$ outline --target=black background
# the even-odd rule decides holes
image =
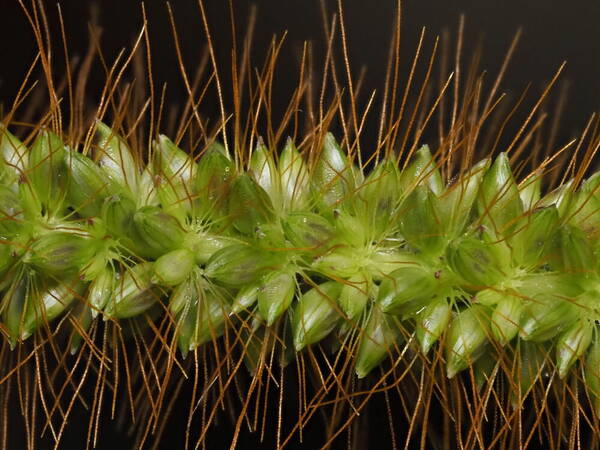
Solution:
[[[539,93],[564,59],[568,63],[561,80],[569,83],[569,96],[559,132],[559,143],[564,142],[582,130],[586,120],[600,105],[600,2],[592,0],[574,0],[567,2],[541,0],[517,1],[481,0],[467,1],[407,0],[403,2],[402,43],[404,67],[409,64],[422,26],[426,26],[428,46],[443,29],[455,32],[461,12],[466,14],[465,55],[469,56],[479,42],[483,42],[482,69],[495,74],[516,31],[522,26],[523,35],[504,82],[502,89],[517,96],[531,81],[534,94]],[[277,74],[277,88],[283,101],[296,84],[299,50],[306,39],[312,41],[318,53],[325,48],[322,20],[318,0],[259,0],[254,44],[253,59],[259,64],[272,37],[289,31]],[[367,68],[365,91],[380,89],[384,82],[385,70],[395,11],[395,2],[391,0],[358,1],[345,0],[345,15],[351,64],[355,74],[363,66]],[[25,17],[16,1],[0,0],[0,102],[8,108],[36,52],[35,42]],[[155,84],[168,82],[171,102],[184,102],[185,94],[176,62],[164,2],[152,0],[147,6],[154,59]],[[100,15],[98,21],[104,30],[102,37],[103,52],[110,61],[122,47],[130,45],[141,26],[141,10],[137,1],[98,1]],[[173,1],[172,3],[186,61],[191,68],[199,58],[205,39],[197,4],[192,1]],[[91,2],[71,0],[61,2],[71,56],[83,54],[88,44],[87,21],[90,16]],[[231,47],[230,30],[226,2],[205,0],[215,47],[221,67],[227,67]],[[383,449],[390,445],[382,404],[367,410],[371,420],[369,435],[373,446],[378,442]],[[181,425],[187,415],[187,403],[183,402],[176,411],[163,448],[179,448],[181,441]],[[98,448],[130,448],[131,443],[123,433],[107,422]],[[77,428],[77,414],[70,420],[74,424],[64,439],[63,448],[78,448],[84,431]],[[231,430],[226,423],[216,428],[210,449],[227,445]],[[243,35],[250,2],[238,1],[235,6],[239,35]],[[54,2],[46,2],[56,45],[60,45]],[[239,443],[241,448],[261,448],[256,436],[244,435]],[[94,73],[89,89],[92,100],[101,86],[102,77]],[[377,120],[375,116],[367,126],[366,141],[375,136]],[[208,102],[201,107],[205,114],[215,115],[219,112],[215,103]],[[306,448],[312,448],[312,439],[320,443],[319,436],[307,434]],[[331,12],[335,10],[335,2],[326,2]],[[285,106],[275,102],[275,112]],[[19,448],[16,438],[12,448]]]
[[[534,0],[524,1],[469,1],[407,0],[403,2],[402,39],[402,67],[406,72],[411,61],[421,27],[427,27],[425,52],[427,56],[434,38],[445,30],[455,34],[461,12],[466,16],[465,45],[463,63],[465,69],[476,46],[481,42],[484,49],[480,69],[489,72],[488,88],[500,67],[504,55],[516,31],[522,27],[523,35],[501,89],[516,98],[531,81],[530,106],[563,61],[568,63],[560,81],[568,85],[568,99],[559,136],[563,142],[583,129],[584,123],[600,104],[600,40],[598,36],[598,24],[600,20],[600,1],[578,0],[567,2]],[[318,0],[259,0],[254,2],[234,1],[239,42],[243,37],[251,3],[258,7],[252,58],[256,66],[262,65],[270,39],[288,32],[278,68],[275,86],[275,116],[280,112],[297,82],[298,60],[303,41],[312,41],[318,62],[325,49],[322,15]],[[374,89],[382,89],[396,6],[393,0],[360,1],[347,0],[344,7],[350,60],[355,78],[362,67],[367,69],[363,98]],[[25,17],[16,1],[2,0],[0,24],[0,101],[8,108],[35,54],[36,46]],[[167,82],[169,101],[176,103],[185,100],[185,92],[177,64],[164,1],[146,2],[154,63],[155,87]],[[141,9],[137,1],[98,1],[99,22],[103,30],[101,41],[103,53],[111,62],[120,50],[131,45],[141,26]],[[206,41],[197,2],[174,0],[172,4],[188,72],[192,73]],[[60,2],[71,56],[84,54],[88,44],[88,23],[92,2],[72,0]],[[229,68],[231,37],[228,8],[226,1],[206,1],[206,8],[220,68]],[[60,60],[62,54],[55,2],[45,2],[55,45],[55,61]],[[93,99],[103,81],[101,71],[95,71],[89,85],[89,98]],[[205,102],[201,107],[204,114],[217,116],[216,102]],[[366,141],[376,129],[377,116],[372,114],[366,128]],[[336,10],[335,0],[326,2],[330,13]],[[221,76],[227,86],[228,70],[222,70]],[[62,67],[58,63],[55,72],[59,76]]]

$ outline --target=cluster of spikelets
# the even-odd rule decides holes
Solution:
[[[182,356],[235,327],[250,340],[277,324],[290,331],[282,340],[287,358],[334,335],[339,343],[352,339],[355,373],[362,378],[379,365],[408,334],[414,337],[424,355],[439,341],[443,345],[448,378],[469,367],[477,371],[488,371],[494,348],[535,343],[554,353],[558,376],[565,377],[579,363],[592,399],[600,392],[600,340],[596,323],[600,296],[600,268],[598,259],[600,215],[600,173],[581,183],[567,183],[541,198],[541,176],[533,174],[517,185],[505,154],[479,162],[446,185],[427,146],[419,149],[403,168],[394,157],[378,161],[368,173],[353,164],[331,134],[324,135],[319,152],[306,159],[289,140],[280,154],[258,143],[244,168],[237,167],[223,146],[215,142],[195,160],[162,135],[154,142],[148,165],[136,159],[124,140],[99,121],[91,156],[65,146],[58,136],[43,128],[29,149],[2,128],[0,206],[1,330],[14,347],[41,329],[52,329],[52,320],[69,313],[72,319],[71,351],[79,349],[91,324],[100,317],[126,325],[127,319],[142,315],[171,317]],[[252,359],[251,344],[245,357]]]

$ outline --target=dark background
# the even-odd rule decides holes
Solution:
[[[592,0],[575,0],[564,2],[543,0],[471,1],[405,0],[403,4],[402,37],[403,67],[409,66],[421,26],[427,26],[428,49],[435,36],[446,30],[455,33],[461,12],[466,15],[465,48],[466,61],[480,41],[483,45],[481,68],[493,75],[499,70],[504,55],[516,31],[522,26],[523,35],[502,86],[504,91],[517,95],[531,82],[533,94],[539,93],[564,59],[568,63],[561,80],[568,83],[569,93],[557,142],[564,142],[582,130],[587,119],[600,105],[600,2]],[[260,0],[253,2],[258,8],[253,57],[257,64],[262,63],[266,49],[273,36],[288,31],[287,42],[283,49],[276,80],[275,113],[285,106],[276,99],[287,99],[297,80],[298,54],[305,39],[313,42],[317,53],[325,48],[321,11],[317,0]],[[365,92],[382,88],[395,11],[395,2],[391,0],[361,1],[345,0],[345,15],[352,71],[357,74],[361,67],[366,67]],[[9,107],[36,51],[35,40],[17,1],[0,0],[0,104]],[[185,94],[176,62],[165,4],[161,1],[151,1],[147,5],[154,60],[155,84],[168,82],[170,102],[184,102]],[[130,45],[141,26],[141,10],[137,1],[99,1],[99,25],[103,28],[102,43],[103,52],[111,61],[122,47]],[[184,54],[189,67],[198,61],[205,39],[197,4],[192,1],[172,1],[173,7]],[[88,46],[87,22],[91,12],[91,2],[73,0],[60,2],[72,56],[83,54]],[[207,13],[220,66],[227,67],[231,45],[230,27],[226,2],[206,0]],[[387,422],[380,403],[371,408],[369,429],[365,428],[372,442],[379,442],[384,449],[389,446]],[[187,402],[177,406],[182,412],[182,418],[175,412],[173,422],[167,430],[165,448],[179,448],[182,437],[181,425],[187,415]],[[123,432],[106,423],[99,448],[131,448],[131,443]],[[58,55],[61,51],[55,2],[47,2],[47,11]],[[83,436],[77,428],[77,414],[70,419],[74,426],[64,439],[64,448],[77,448]],[[231,430],[225,422],[217,428],[210,448],[220,448],[227,445]],[[250,2],[236,1],[235,7],[239,36],[243,35]],[[98,95],[102,80],[101,73],[93,73],[89,88],[90,100]],[[261,448],[257,437],[244,435],[240,441],[241,448]],[[208,101],[200,107],[206,115],[218,115],[215,101]],[[373,116],[367,127],[365,140],[375,137],[377,119]],[[320,443],[317,431],[307,434],[306,448],[311,448],[311,438]],[[335,11],[335,2],[327,1],[330,12]]]
[[[531,81],[532,89],[525,106],[532,105],[544,86],[564,60],[568,62],[560,81],[568,87],[568,102],[561,121],[559,139],[562,143],[583,129],[584,123],[600,104],[600,40],[597,33],[600,20],[600,2],[589,0],[564,2],[537,0],[474,1],[405,0],[403,4],[402,33],[402,68],[407,71],[412,59],[421,27],[427,26],[425,56],[436,36],[446,31],[455,36],[461,12],[466,18],[463,71],[478,44],[482,43],[483,51],[480,69],[488,72],[488,89],[515,34],[521,26],[523,34],[501,89],[516,98]],[[273,37],[288,32],[279,63],[275,85],[274,117],[281,111],[297,81],[299,55],[304,41],[311,40],[318,62],[325,49],[322,15],[318,0],[259,0],[234,2],[239,43],[242,39],[251,4],[258,6],[252,57],[256,67],[263,63],[267,47]],[[367,69],[362,99],[374,89],[382,90],[396,6],[393,0],[360,1],[345,0],[345,15],[350,60],[355,79],[363,66]],[[0,102],[8,107],[36,51],[35,40],[17,1],[0,0]],[[168,98],[171,103],[184,102],[185,91],[176,62],[172,36],[163,1],[146,2],[154,63],[155,87],[168,82]],[[106,60],[112,61],[120,50],[131,45],[141,26],[141,9],[137,1],[104,0],[99,2],[98,24],[103,28],[101,43]],[[192,73],[199,60],[205,41],[198,5],[195,1],[174,0],[172,4],[188,72]],[[71,56],[83,55],[88,45],[88,23],[92,2],[73,0],[60,2]],[[229,68],[231,45],[229,14],[226,1],[208,0],[205,4],[220,68]],[[55,3],[45,1],[55,49],[56,75],[60,74],[62,52]],[[88,88],[89,98],[93,100],[104,80],[100,69],[92,72]],[[207,101],[200,107],[206,115],[216,117],[218,112],[216,102]],[[376,132],[377,116],[372,114],[366,128],[366,142]],[[336,11],[336,1],[325,0],[329,13]],[[222,70],[221,76],[227,86],[228,70]]]

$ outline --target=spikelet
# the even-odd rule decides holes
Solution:
[[[64,337],[73,358],[87,358],[85,371],[98,375],[95,402],[102,403],[105,388],[117,397],[126,383],[133,416],[137,408],[150,411],[147,430],[158,430],[174,367],[181,371],[176,382],[195,377],[188,431],[195,411],[202,409],[202,424],[213,422],[216,408],[207,414],[213,384],[219,388],[215,404],[228,403],[230,386],[242,391],[233,375],[244,365],[253,378],[238,422],[256,426],[246,413],[253,391],[263,389],[262,376],[285,386],[287,365],[298,360],[300,400],[309,416],[331,397],[330,378],[352,410],[363,386],[371,382],[385,393],[405,378],[432,378],[430,387],[419,386],[419,394],[451,399],[471,376],[478,410],[469,414],[483,416],[496,374],[501,370],[512,406],[518,411],[538,380],[575,385],[582,380],[597,417],[600,412],[600,172],[564,182],[555,191],[545,192],[544,164],[525,179],[509,150],[476,160],[466,150],[459,169],[446,141],[437,148],[421,145],[421,136],[395,153],[379,143],[372,160],[361,162],[359,130],[354,143],[348,130],[339,142],[325,119],[303,139],[257,138],[254,124],[249,144],[236,134],[234,144],[203,133],[190,153],[179,147],[179,136],[151,135],[146,155],[122,129],[118,116],[110,126],[96,119],[87,132],[88,139],[74,144],[59,126],[41,127],[22,143],[0,123],[0,331],[14,352],[17,370],[22,360],[21,350],[34,347],[35,365],[46,343],[53,345]],[[310,401],[305,383],[306,360],[316,368],[311,373],[323,389]],[[50,425],[54,415],[69,416],[53,389],[57,405],[45,410]],[[132,348],[138,360],[132,378],[127,352]],[[132,394],[131,379],[140,378],[144,394]],[[459,135],[470,119],[449,132]],[[206,382],[206,389],[198,395],[199,378]],[[125,384],[119,377],[122,369],[128,373]],[[414,418],[424,403],[419,397]],[[228,126],[219,124],[224,138]]]
[[[385,357],[390,344],[384,344],[372,359],[364,353],[386,334],[378,330],[376,342],[366,343],[369,332],[396,322],[415,327],[424,354],[448,331],[444,344],[449,376],[472,365],[486,342],[503,346],[516,339],[555,343],[559,375],[564,378],[577,359],[584,358],[592,336],[588,310],[595,310],[595,287],[600,280],[593,251],[596,236],[589,233],[600,225],[589,220],[561,222],[557,194],[552,194],[525,208],[505,155],[500,154],[492,164],[483,160],[450,186],[444,186],[436,170],[423,175],[426,166],[436,164],[427,147],[419,150],[405,170],[390,161],[382,161],[368,175],[357,177],[332,135],[327,135],[314,170],[308,174],[301,156],[289,141],[277,163],[262,141],[253,152],[248,172],[222,176],[230,160],[222,150],[211,150],[195,163],[163,135],[153,146],[158,149],[155,161],[143,169],[132,157],[124,140],[104,124],[98,124],[102,153],[97,162],[66,148],[57,136],[43,130],[29,151],[11,135],[10,139],[30,164],[47,156],[29,177],[28,189],[3,190],[4,239],[19,237],[24,249],[5,243],[1,271],[19,274],[6,288],[2,303],[4,325],[19,341],[34,333],[43,318],[49,321],[69,310],[70,299],[60,311],[51,305],[35,320],[30,317],[39,298],[22,285],[56,277],[80,276],[90,284],[82,301],[90,306],[92,319],[99,315],[116,320],[138,316],[173,297],[171,309],[181,323],[183,349],[192,348],[209,339],[207,317],[224,327],[228,315],[249,311],[270,327],[283,317],[291,322],[294,346],[298,351],[348,327],[347,318],[361,328],[361,315],[369,310],[365,334],[356,357],[357,371],[363,377]],[[170,178],[182,172],[172,194],[189,190],[195,200],[185,208],[175,209],[163,193],[150,203],[141,182],[145,171]],[[105,266],[132,256],[146,261],[120,270]],[[224,287],[231,293],[234,303],[217,301],[213,309],[214,290]],[[213,222],[228,218],[228,226],[215,233],[209,231]],[[27,214],[13,221],[21,204],[27,204]],[[71,209],[79,218],[62,227]],[[227,192],[228,201],[216,201],[217,192]],[[590,192],[589,180],[574,196]],[[53,230],[46,227],[48,213],[53,214]],[[191,278],[198,293],[190,298]],[[463,301],[465,292],[472,296],[473,302]],[[312,286],[311,290],[302,294],[303,286]],[[308,185],[313,201],[307,202]]]

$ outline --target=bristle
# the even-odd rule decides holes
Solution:
[[[464,23],[461,19],[453,74],[444,70],[437,86],[433,77],[439,40],[425,57],[423,31],[403,93],[398,83],[400,6],[384,89],[377,142],[365,143],[361,130],[378,97],[372,92],[362,104],[361,78],[354,78],[348,55],[343,4],[340,0],[336,17],[326,26],[329,40],[321,87],[313,75],[308,48],[304,47],[298,85],[279,123],[271,112],[277,57],[283,42],[274,39],[263,69],[253,74],[246,53],[234,57],[233,104],[228,104],[210,35],[210,24],[200,1],[201,22],[209,43],[197,77],[190,79],[183,64],[172,7],[167,6],[188,103],[166,119],[165,91],[153,83],[147,17],[131,48],[111,63],[101,57],[107,80],[98,104],[84,113],[86,81],[96,49],[91,49],[77,77],[67,63],[64,86],[56,81],[49,55],[50,35],[42,6],[27,10],[40,50],[39,61],[46,79],[48,105],[37,105],[39,121],[29,124],[16,120],[30,84],[28,77],[0,128],[0,328],[1,435],[7,428],[9,404],[19,404],[30,449],[37,438],[40,419],[57,448],[76,407],[88,409],[87,447],[95,447],[102,438],[101,416],[117,417],[134,431],[136,446],[157,445],[181,392],[191,384],[184,446],[207,445],[207,434],[224,410],[235,425],[229,442],[236,446],[243,426],[256,433],[276,435],[277,448],[299,436],[317,413],[326,416],[325,447],[347,432],[375,394],[384,393],[391,429],[397,414],[407,423],[406,447],[421,425],[421,448],[440,439],[427,430],[435,415],[447,434],[452,420],[462,449],[489,445],[526,446],[532,435],[514,437],[513,428],[571,439],[585,425],[564,429],[571,415],[596,432],[600,410],[598,299],[600,292],[600,172],[588,174],[600,144],[599,119],[593,115],[580,138],[537,161],[543,104],[561,72],[562,65],[500,153],[503,129],[514,111],[485,129],[500,103],[499,86],[519,36],[514,39],[498,77],[486,97],[475,67],[465,74],[460,67]],[[220,118],[207,120],[196,106],[215,88]],[[285,389],[297,389],[295,423],[283,423]],[[332,56],[336,27],[340,28],[344,75],[339,74]],[[315,94],[302,136],[297,110]],[[557,418],[547,411],[547,401],[569,404]],[[423,145],[424,136],[431,127],[440,131],[434,146]],[[126,84],[131,65],[144,84]],[[522,418],[525,403],[536,409],[533,417]],[[269,407],[273,390],[278,388],[276,411]],[[387,395],[396,391],[402,400],[395,406]],[[417,80],[419,59],[425,58],[422,78]],[[170,120],[171,138],[159,133]],[[64,53],[69,50],[61,18]],[[329,79],[335,93],[328,103]]]

